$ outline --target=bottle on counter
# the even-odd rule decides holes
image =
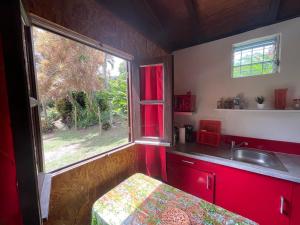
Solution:
[[[176,125],[174,128],[174,144],[178,143],[179,139],[179,129]]]
[[[293,99],[293,108],[296,110],[300,110],[300,99]]]
[[[179,143],[181,144],[185,144],[185,131],[186,131],[185,127],[181,127],[180,129],[179,127]]]

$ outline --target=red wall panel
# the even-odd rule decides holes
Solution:
[[[0,225],[17,225],[22,224],[21,220],[21,216],[19,206],[19,202],[17,189],[16,170],[14,155],[14,153],[10,123],[6,85],[4,73],[4,65],[2,52],[1,37],[0,38],[0,176],[1,180],[0,189]]]
[[[246,146],[249,147],[263,150],[267,150],[277,152],[281,152],[291,154],[295,154],[300,155],[300,143],[296,143],[280,141],[272,140],[261,139],[248,137],[235,136],[227,135],[223,135],[222,137],[222,141],[223,141],[230,144],[232,140],[236,142],[237,143],[245,142],[246,141],[250,145]]]

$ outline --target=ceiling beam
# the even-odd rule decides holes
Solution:
[[[146,9],[146,13],[148,16],[153,22],[157,28],[158,31],[157,34],[151,34],[157,36],[156,39],[160,40],[160,42],[164,47],[166,50],[171,51],[172,47],[169,41],[168,34],[163,23],[162,22],[162,18],[160,18],[156,11],[155,11],[151,5],[148,0],[138,0],[139,2],[143,4]]]
[[[281,0],[271,0],[269,7],[269,11],[267,15],[266,25],[267,24],[268,24],[276,22],[279,12]]]
[[[154,12],[151,6],[148,1],[149,0],[143,0],[144,4],[145,5],[148,12],[151,16],[159,28],[163,31],[165,31],[164,28],[164,27],[156,13]]]
[[[199,41],[200,38],[201,40],[201,34],[200,27],[201,21],[200,17],[198,13],[197,6],[197,1],[195,0],[184,0],[185,2],[185,4],[189,13],[191,21],[191,25],[194,29],[193,39],[195,39],[195,41]]]

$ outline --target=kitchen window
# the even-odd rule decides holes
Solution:
[[[265,37],[244,42],[233,45],[232,62],[232,77],[237,78],[260,75],[273,74],[279,72],[279,53],[280,39],[280,35],[273,35],[271,36]]]
[[[38,149],[40,170],[47,172],[55,171],[91,157],[113,150],[130,142],[129,91],[129,81],[128,76],[129,60],[119,57],[93,46],[38,26],[33,26],[32,31],[37,93],[39,105],[40,139],[40,149]]]

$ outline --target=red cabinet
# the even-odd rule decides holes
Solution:
[[[206,200],[208,200],[224,208],[248,218],[262,225],[300,225],[299,216],[300,208],[300,185],[290,182],[229,167],[190,158],[170,153],[168,153],[167,158],[168,178],[168,182],[172,185]],[[209,190],[205,190],[206,178],[211,176],[213,188]],[[295,190],[297,190],[298,195],[295,195]],[[295,186],[299,187],[296,189]]]
[[[167,167],[168,177],[168,183],[171,185],[191,194],[213,203],[214,201],[214,174],[204,171],[199,170],[192,168],[189,164],[194,163],[189,161],[184,160],[180,163],[169,163]]]
[[[218,166],[221,168],[214,168],[217,170],[216,187],[216,204],[222,207],[237,213],[253,220],[261,225],[286,225],[290,224],[290,220],[292,192],[292,188],[293,184],[290,182],[240,170],[222,166]]]

